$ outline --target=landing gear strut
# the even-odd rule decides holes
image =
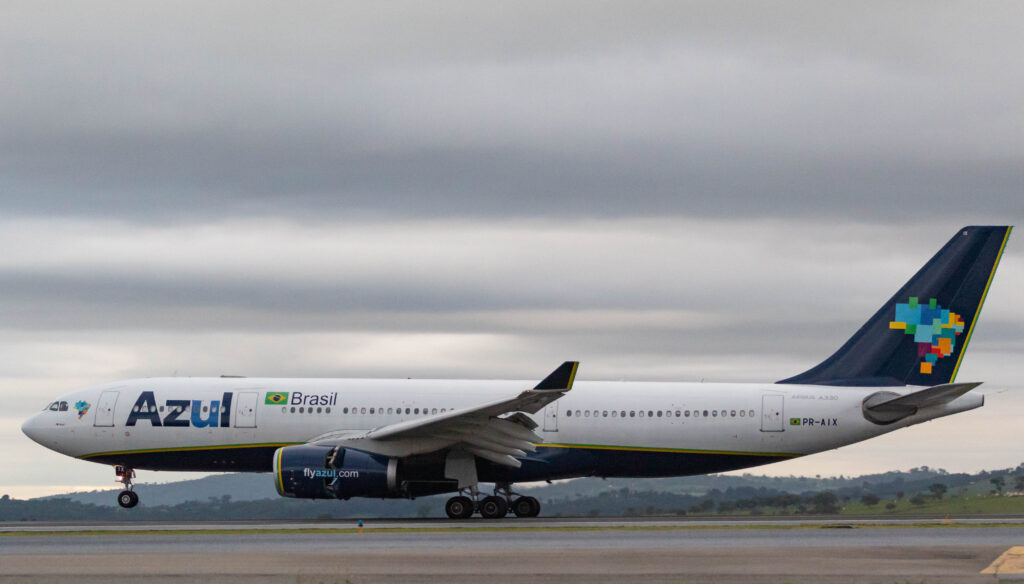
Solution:
[[[133,508],[139,503],[139,496],[134,491],[133,481],[135,474],[134,469],[119,465],[115,467],[115,481],[123,484],[126,488],[118,494],[117,499],[119,505],[124,508]]]
[[[485,519],[498,519],[507,516],[510,511],[518,517],[535,517],[539,515],[540,509],[540,503],[536,498],[527,496],[517,496],[512,492],[510,483],[497,483],[495,487],[494,494],[480,499],[479,494],[475,486],[463,490],[471,496],[463,494],[450,498],[445,505],[445,511],[449,518],[456,519],[469,519],[476,511]]]

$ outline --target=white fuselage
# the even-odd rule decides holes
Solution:
[[[58,398],[56,408],[42,411],[23,424],[23,431],[40,444],[69,456],[117,465],[120,456],[130,455],[135,468],[209,470],[270,470],[270,459],[264,468],[207,460],[197,465],[167,464],[168,454],[185,458],[202,451],[272,447],[309,442],[322,434],[364,431],[513,395],[533,384],[523,381],[209,378],[156,378],[124,381],[81,389]],[[862,400],[880,390],[906,394],[920,388],[839,387],[777,384],[738,384],[578,381],[571,391],[532,416],[545,448],[620,451],[623,455],[662,452],[760,456],[766,459],[746,466],[832,449],[924,421],[981,406],[984,396],[968,393],[947,404],[923,409],[891,426],[872,423],[862,415]],[[282,393],[281,403],[273,403],[273,393]],[[666,469],[664,475],[689,473]],[[152,464],[137,462],[154,455]]]

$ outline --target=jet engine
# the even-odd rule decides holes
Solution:
[[[347,499],[351,497],[402,498],[447,492],[457,489],[457,482],[443,476],[443,459],[435,460],[431,457],[412,457],[401,459],[349,448],[311,445],[298,445],[279,448],[274,454],[274,473],[276,489],[281,496],[297,498],[330,498]]]

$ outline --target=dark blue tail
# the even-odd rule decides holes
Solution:
[[[954,380],[1012,227],[1008,226],[970,226],[962,229],[833,355],[812,369],[777,383],[864,386],[920,385],[929,386],[949,383]]]

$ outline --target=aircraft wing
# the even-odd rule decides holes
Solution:
[[[544,440],[533,431],[537,426],[530,418],[518,412],[535,413],[571,389],[579,363],[567,360],[532,389],[525,390],[517,395],[426,417],[384,426],[360,433],[342,432],[324,434],[310,441],[313,445],[340,446],[397,457],[433,452],[457,446],[479,457],[504,465],[518,468],[521,464],[519,459],[536,450],[534,444]]]

